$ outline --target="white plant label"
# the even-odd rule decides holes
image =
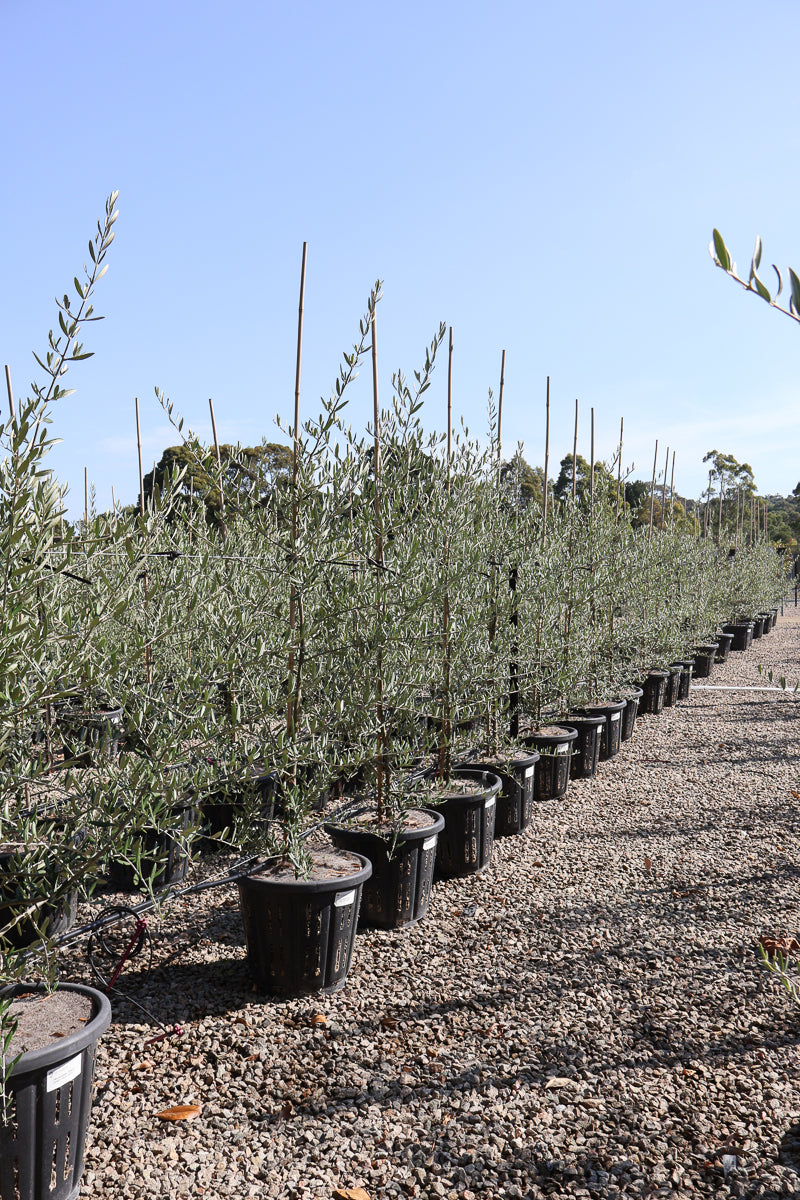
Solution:
[[[556,754],[564,754],[568,753],[569,749],[569,743],[561,743],[556,746]]]
[[[433,835],[433,836],[425,840],[422,847],[423,852],[426,852],[430,850],[434,849],[437,843],[437,835]]]
[[[621,716],[621,711],[618,711],[610,714],[610,718],[611,722],[616,722],[620,720]]]
[[[334,901],[334,906],[339,907],[344,907],[352,905],[355,899],[356,891],[352,890],[345,893],[338,893]]]
[[[484,806],[485,811],[490,811],[495,806],[496,800],[494,796],[487,799]]]
[[[82,1053],[78,1055],[48,1072],[46,1078],[46,1091],[50,1092],[59,1088],[70,1082],[79,1076],[82,1070]]]
[[[534,773],[534,766],[529,766],[531,767],[526,768],[524,773],[524,777],[526,780],[532,777]]]

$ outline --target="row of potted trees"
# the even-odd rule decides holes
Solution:
[[[364,885],[363,915],[377,925],[408,925],[425,914],[436,860],[445,875],[481,870],[488,863],[494,832],[520,833],[532,819],[534,800],[563,793],[569,772],[592,773],[599,754],[613,757],[645,677],[686,657],[727,623],[771,606],[783,587],[781,564],[768,545],[719,547],[676,530],[635,530],[610,504],[589,499],[551,503],[546,513],[528,502],[514,467],[503,470],[495,425],[486,448],[452,424],[452,337],[443,434],[426,433],[421,414],[446,337],[439,328],[411,381],[396,372],[388,405],[378,396],[377,284],[327,403],[315,419],[291,423],[292,481],[266,492],[240,486],[251,470],[244,455],[226,462],[188,434],[187,454],[218,487],[221,502],[215,520],[177,472],[138,512],[91,513],[76,531],[62,523],[63,494],[47,471],[48,425],[66,367],[85,355],[77,339],[110,244],[116,212],[113,196],[89,250],[92,264],[40,361],[47,380],[0,425],[2,588],[0,748],[0,944],[6,983],[40,974],[51,987],[58,969],[52,941],[69,920],[75,894],[109,877],[151,892],[185,875],[188,848],[198,838],[235,846],[249,865],[238,882],[249,957],[258,980],[271,991],[338,987],[346,978]],[[35,1169],[21,1148],[23,1059],[15,1067],[15,1022],[26,1006],[13,987],[0,997],[3,1096],[13,1100],[1,1133],[4,1161],[17,1162],[14,1188]],[[368,355],[372,366],[371,418],[362,434],[348,424],[348,399]],[[68,1067],[46,1062],[52,1103],[92,1066],[76,1048]],[[44,1158],[66,1188],[76,1186],[80,1162],[64,1157],[62,1129]],[[310,850],[306,833],[335,795],[328,850]],[[17,1195],[0,1174],[0,1196]]]

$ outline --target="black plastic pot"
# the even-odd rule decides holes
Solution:
[[[512,836],[521,833],[532,823],[535,788],[535,770],[540,757],[538,751],[527,748],[525,758],[492,760],[484,758],[468,765],[496,774],[501,780],[501,790],[498,796],[495,823],[495,837]]]
[[[616,757],[620,751],[623,713],[626,706],[626,700],[621,700],[600,704],[590,705],[580,711],[589,716],[601,716],[605,719],[601,729],[599,761],[607,761]]]
[[[635,732],[635,723],[638,715],[639,705],[643,696],[643,689],[635,686],[629,686],[626,690],[625,707],[622,712],[620,736],[622,741],[630,740]]]
[[[595,775],[599,761],[602,732],[605,726],[605,715],[585,715],[582,711],[569,714],[565,719],[565,726],[576,730],[578,736],[572,747],[570,766],[570,775],[571,779],[590,778]]]
[[[718,644],[718,650],[715,659],[715,663],[722,663],[728,660],[734,636],[733,632],[723,632],[713,635]]]
[[[678,697],[678,700],[688,699],[690,692],[692,679],[694,671],[694,659],[680,660],[671,665],[681,668]]]
[[[327,823],[324,828],[338,848],[358,853],[372,863],[372,875],[363,885],[359,924],[391,929],[413,925],[426,916],[431,896],[438,838],[445,825],[445,819],[441,814],[415,808],[407,813],[399,837],[394,845],[389,837],[357,824],[348,826]],[[355,821],[368,810],[359,810],[354,815]]]
[[[72,761],[77,766],[90,767],[104,760],[114,760],[118,755],[124,726],[123,709],[119,707],[95,710],[87,710],[67,705],[58,712],[56,719],[62,738],[64,759]]]
[[[651,670],[641,683],[643,695],[639,703],[639,712],[644,714],[657,715],[663,711],[666,688],[669,677],[669,671],[663,670]]]
[[[773,622],[772,614],[771,610],[759,614],[759,617],[763,619],[762,637],[766,635],[771,631]]]
[[[255,767],[249,779],[228,779],[221,784],[219,790],[204,800],[200,806],[202,835],[198,840],[198,848],[205,853],[228,847],[224,837],[232,832],[237,818],[248,808],[259,823],[266,823],[274,818],[276,806],[277,775]],[[255,806],[250,807],[255,798]]]
[[[669,668],[669,677],[666,685],[664,699],[664,707],[671,707],[675,705],[679,699],[682,668],[679,664],[671,664]]]
[[[363,885],[373,873],[370,861],[361,855],[337,849],[311,851],[313,865],[310,877],[297,879],[290,867],[273,864],[238,880],[240,907],[245,933],[248,963],[258,986],[269,993],[287,995],[335,992],[344,986],[351,964]]]
[[[539,751],[540,759],[536,767],[535,776],[534,798],[538,801],[545,801],[562,797],[567,793],[570,776],[570,764],[573,743],[577,740],[578,734],[576,729],[560,726],[548,726],[545,730],[534,731],[520,739],[524,745],[529,745]]]
[[[69,859],[72,849],[84,841],[87,832],[84,828],[65,836],[63,824],[56,815],[42,815],[37,818],[37,832],[48,844],[48,863],[39,886],[27,878],[24,864],[25,848],[21,845],[0,847],[0,927],[4,926],[17,913],[24,912],[34,900],[43,899],[44,903],[32,914],[6,933],[3,937],[9,946],[19,949],[29,946],[43,936],[54,938],[70,929],[75,921],[78,897],[77,887],[64,893],[65,873],[69,871]],[[38,887],[39,895],[30,895],[31,887]]]
[[[731,645],[731,650],[741,652],[747,650],[752,643],[754,626],[753,621],[741,621],[726,624],[723,628],[723,632],[732,632],[734,636]]]
[[[718,650],[718,642],[704,644],[694,647],[695,652],[694,657],[694,674],[695,678],[709,678]]]
[[[153,886],[159,888],[184,882],[189,869],[191,857],[185,841],[185,836],[198,821],[198,809],[191,802],[175,806],[171,830],[147,828],[141,832],[141,875],[148,879],[156,869]],[[112,887],[126,891],[134,890],[138,886],[134,869],[128,862],[112,860],[108,867],[107,878]]]
[[[61,984],[61,990],[81,993],[92,1000],[93,1016],[79,1030],[58,1038],[50,1045],[24,1053],[16,1063],[6,1085],[10,1115],[9,1124],[0,1124],[0,1200],[73,1200],[78,1196],[84,1165],[84,1146],[91,1112],[93,1067],[97,1041],[110,1024],[111,1010],[107,996],[83,984]],[[45,991],[37,984],[17,984],[4,995]]]
[[[445,826],[439,838],[435,873],[438,878],[451,878],[480,873],[490,865],[494,836],[497,800],[502,784],[498,774],[475,767],[457,766],[451,772],[452,779],[469,781],[475,786],[468,791],[459,791],[454,788],[452,792],[424,798],[425,807],[444,816]]]
[[[77,890],[73,890],[55,900],[49,900],[42,904],[32,916],[23,919],[20,923],[2,936],[9,946],[19,949],[29,946],[42,936],[55,937],[67,931],[74,923],[77,906]],[[28,908],[32,901],[39,898],[27,895],[17,882],[22,876],[21,856],[25,851],[21,849],[1,848],[0,853],[0,929],[16,914]],[[54,863],[51,886],[55,891],[58,886],[58,865]]]

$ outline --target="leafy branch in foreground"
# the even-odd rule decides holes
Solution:
[[[717,229],[714,228],[712,241],[709,245],[709,252],[715,264],[722,269],[746,290],[753,292],[779,311],[800,323],[800,278],[791,267],[787,269],[790,287],[789,308],[784,307],[776,302],[783,289],[783,278],[780,271],[774,263],[772,267],[777,277],[777,290],[773,296],[757,273],[760,268],[763,248],[761,238],[757,235],[747,282],[740,276],[722,237]]]

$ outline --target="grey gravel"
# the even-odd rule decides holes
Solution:
[[[97,1200],[137,1197],[332,1197],[336,1188],[363,1188],[370,1197],[439,1197],[796,1196],[800,1194],[799,1010],[757,958],[759,936],[799,937],[798,882],[800,878],[800,709],[792,692],[694,689],[688,700],[656,717],[640,717],[633,740],[591,780],[571,782],[567,799],[538,805],[532,830],[497,843],[491,867],[479,877],[437,884],[427,921],[404,933],[360,933],[348,986],[334,996],[274,1002],[252,991],[234,887],[175,900],[150,922],[155,954],[149,974],[136,959],[121,976],[112,1025],[99,1047],[83,1194]],[[759,664],[794,682],[800,678],[800,612],[789,606],[773,632],[715,669],[707,683],[763,688]],[[169,1105],[202,1105],[197,1119],[172,1125],[154,1116]],[[91,979],[80,947],[63,958],[64,977]],[[160,1030],[131,1000],[183,1033],[146,1046]],[[224,869],[227,859],[204,859],[191,878]],[[107,897],[83,906],[81,918],[108,902]]]

